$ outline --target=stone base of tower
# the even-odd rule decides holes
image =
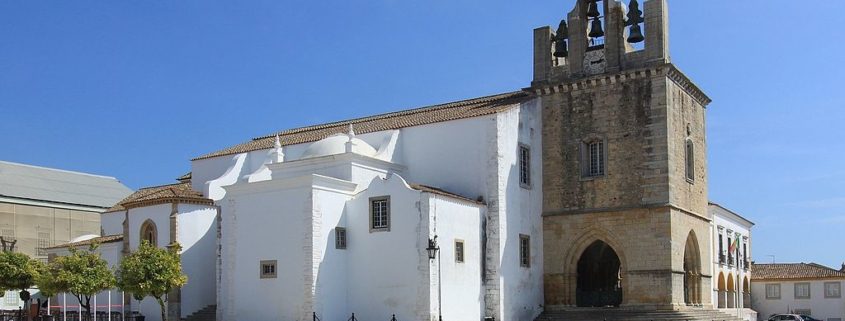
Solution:
[[[546,310],[558,309],[615,307],[631,310],[681,310],[694,307],[712,308],[711,297],[710,256],[706,247],[709,230],[709,221],[697,215],[672,206],[656,206],[647,208],[553,214],[544,216],[545,296]],[[699,243],[697,235],[704,237]]]

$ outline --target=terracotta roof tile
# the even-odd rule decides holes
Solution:
[[[156,204],[174,201],[183,201],[194,202],[202,204],[213,204],[213,201],[203,196],[200,192],[193,190],[189,182],[185,182],[167,185],[143,188],[132,194],[108,210],[108,212],[121,211],[129,208],[141,206],[149,204]]]
[[[845,278],[845,272],[836,270],[816,263],[781,263],[779,264],[754,264],[751,266],[752,276],[752,280],[779,280],[802,279],[816,279],[839,278]]]
[[[118,242],[123,240],[123,235],[110,235],[106,236],[102,236],[87,240],[76,242],[67,243],[49,247],[43,249],[54,249],[74,247],[78,247],[90,245],[95,243],[100,244]]]
[[[241,144],[195,158],[194,160],[198,160],[270,148],[274,145],[275,135],[279,135],[281,143],[285,145],[291,145],[317,141],[338,133],[347,133],[349,125],[353,125],[355,132],[360,134],[422,125],[493,114],[510,108],[531,98],[529,93],[520,91],[419,108],[373,116],[287,130],[256,138]]]

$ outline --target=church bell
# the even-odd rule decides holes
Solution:
[[[603,30],[602,24],[601,20],[597,17],[593,19],[589,34],[590,38],[596,38],[604,36],[605,34]]]
[[[559,58],[563,58],[568,56],[568,49],[566,39],[568,39],[568,28],[566,20],[562,20],[556,33],[555,40],[555,49],[554,56]]]
[[[589,17],[595,18],[600,16],[600,13],[598,9],[598,0],[590,0],[590,2],[588,6],[587,15]]]
[[[644,37],[640,28],[639,24],[633,24],[630,28],[629,38],[628,36],[627,42],[632,43],[638,43],[644,41]]]

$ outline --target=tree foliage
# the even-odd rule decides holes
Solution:
[[[144,241],[136,251],[123,258],[117,271],[117,279],[118,287],[124,291],[131,293],[136,299],[140,300],[148,296],[153,298],[160,304],[162,320],[166,320],[166,309],[163,298],[169,292],[186,284],[188,280],[187,276],[182,273],[181,264],[179,253],[180,247],[176,243],[168,249],[158,248]]]
[[[82,307],[90,314],[91,310],[90,298],[103,291],[112,288],[116,282],[115,278],[107,263],[96,250],[96,245],[92,245],[86,252],[73,248],[69,249],[71,255],[58,257],[50,263],[42,274],[35,280],[40,289],[45,295],[50,296],[60,293],[70,293],[78,299]]]
[[[36,281],[43,269],[43,264],[22,253],[8,252],[0,252],[0,289],[4,292],[10,290],[16,290],[23,291],[34,286]]]

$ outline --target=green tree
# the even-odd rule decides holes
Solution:
[[[32,288],[43,269],[43,264],[31,258],[25,254],[6,251],[0,252],[0,291],[17,290],[21,292],[21,297],[26,303],[29,299],[29,293],[27,289]]]
[[[158,303],[161,309],[161,320],[167,321],[165,304],[163,298],[169,292],[186,284],[189,279],[182,272],[179,253],[181,247],[177,244],[173,244],[169,249],[158,248],[144,241],[136,251],[123,258],[117,270],[117,282],[120,289],[132,293],[134,298],[140,300],[148,296],[154,298]]]
[[[70,255],[57,257],[46,267],[45,272],[36,279],[36,283],[45,295],[50,296],[60,293],[69,293],[75,296],[88,315],[91,315],[91,298],[102,291],[112,288],[116,283],[114,275],[106,262],[96,250],[98,245],[94,244],[86,251],[70,248]]]

